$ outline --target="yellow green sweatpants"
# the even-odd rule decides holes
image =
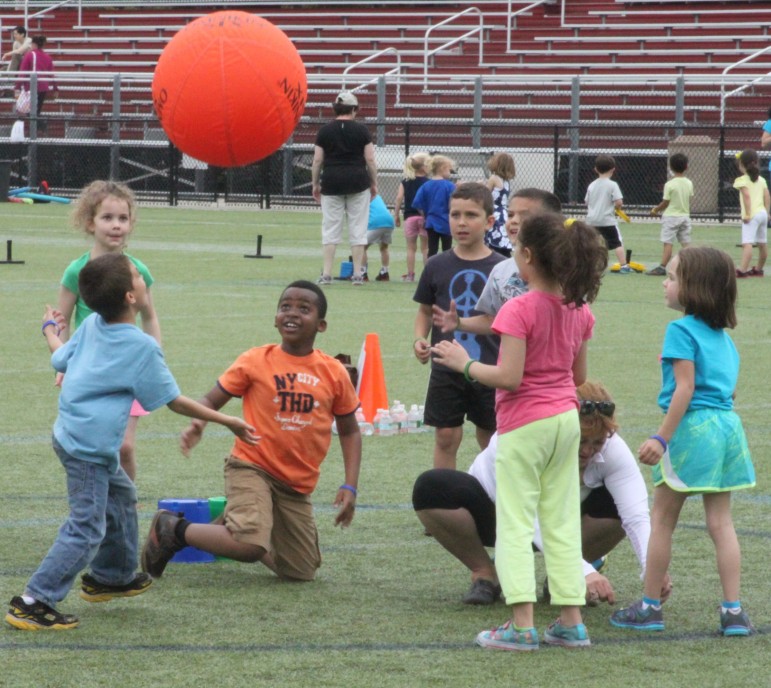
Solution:
[[[578,459],[580,428],[577,410],[571,411],[536,421],[499,436],[496,458],[496,528],[495,565],[507,604],[537,601],[533,551],[534,519],[538,516],[543,542],[544,554],[552,605],[584,605],[586,590],[582,567],[579,472]]]

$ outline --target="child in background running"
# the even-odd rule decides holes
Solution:
[[[767,244],[767,233],[768,215],[771,204],[771,199],[766,181],[760,174],[758,154],[753,150],[747,149],[738,155],[737,164],[742,175],[735,180],[733,187],[739,191],[742,220],[742,254],[740,267],[736,271],[737,278],[764,277],[764,266],[768,255]],[[758,244],[758,264],[754,267],[750,268],[753,243]]]
[[[741,421],[732,409],[739,369],[739,357],[733,342],[724,329],[736,326],[735,304],[737,292],[733,261],[726,253],[710,247],[684,248],[670,261],[664,285],[666,306],[685,314],[667,326],[661,357],[662,387],[657,402],[666,415],[655,433],[643,443],[638,452],[640,461],[653,467],[652,474],[655,487],[643,598],[611,616],[613,626],[644,631],[659,631],[665,629],[659,593],[671,559],[673,533],[686,498],[691,494],[701,494],[706,517],[706,527],[715,546],[718,574],[722,585],[723,599],[720,616],[720,632],[725,636],[747,636],[754,630],[740,603],[741,553],[731,516],[731,491],[755,486],[755,474]]]
[[[74,313],[76,329],[92,311],[80,296],[78,289],[78,279],[80,271],[87,262],[107,253],[123,253],[136,222],[137,206],[133,192],[124,184],[98,180],[86,186],[76,200],[72,215],[72,224],[92,237],[94,242],[91,249],[67,267],[62,278],[58,299],[58,310],[62,313],[66,327],[62,331],[62,340],[66,341],[69,337],[71,320]],[[135,454],[136,432],[139,417],[148,414],[136,400],[131,408],[130,416],[120,450],[120,464],[131,480],[135,480],[137,467]],[[148,269],[142,262],[130,255],[126,254],[142,276],[148,289],[147,298],[139,312],[143,330],[161,344],[161,332],[150,289],[153,279]]]
[[[426,174],[426,165],[431,155],[425,152],[420,152],[406,157],[404,164],[404,176],[398,188],[394,206],[394,218],[396,227],[401,226],[400,211],[403,203],[404,207],[404,231],[407,248],[407,273],[401,277],[403,282],[415,282],[415,264],[417,249],[419,240],[421,254],[424,266],[428,256],[427,235],[425,229],[424,219],[419,210],[415,209],[412,204],[418,189],[428,180]]]
[[[450,229],[449,214],[450,198],[455,188],[455,184],[449,180],[456,163],[449,158],[441,155],[437,155],[430,158],[428,165],[431,177],[417,192],[413,201],[413,207],[420,211],[425,219],[425,227],[428,238],[428,257],[438,254],[440,243],[443,252],[448,251],[452,245],[452,237]]]
[[[512,245],[509,240],[506,229],[510,188],[510,182],[515,176],[515,164],[513,158],[508,153],[497,153],[490,158],[487,164],[488,169],[491,173],[486,183],[493,196],[495,221],[493,227],[485,234],[485,242],[487,246],[506,257],[511,257]]]
[[[524,221],[517,236],[514,256],[522,278],[528,283],[528,292],[505,302],[494,320],[493,330],[501,339],[497,365],[486,365],[474,359],[456,342],[441,341],[432,348],[436,362],[483,384],[496,388],[496,416],[499,438],[495,464],[497,480],[496,521],[496,566],[506,603],[512,606],[512,618],[502,626],[478,634],[477,643],[486,648],[521,651],[538,650],[539,638],[533,621],[536,586],[532,545],[535,516],[539,517],[552,604],[561,606],[560,617],[545,631],[544,642],[570,647],[591,645],[579,608],[585,604],[586,586],[582,568],[579,469],[576,459],[581,441],[576,387],[585,382],[587,369],[587,343],[592,335],[594,318],[587,304],[596,298],[607,261],[607,250],[595,228],[575,221],[566,229],[561,215],[547,213],[536,215]]]

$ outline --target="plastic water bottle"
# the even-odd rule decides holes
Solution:
[[[405,424],[407,429],[407,433],[414,434],[421,432],[420,426],[422,425],[422,415],[421,415],[417,404],[412,404],[406,418]]]
[[[374,427],[372,423],[367,422],[362,408],[360,406],[356,411],[355,415],[360,431],[363,436],[372,436],[374,433]]]
[[[404,404],[397,400],[395,400],[390,411],[390,413],[394,426],[395,434],[403,433],[407,432],[406,427],[407,413]]]
[[[381,436],[391,436],[395,434],[395,429],[388,409],[378,409],[374,421],[374,434]]]

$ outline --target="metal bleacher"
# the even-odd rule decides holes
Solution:
[[[469,117],[475,112],[491,119],[537,119],[541,121],[575,119],[574,79],[580,79],[582,92],[578,110],[578,121],[629,121],[673,117],[676,98],[685,96],[685,121],[703,123],[719,121],[721,85],[726,68],[768,46],[771,2],[703,0],[660,0],[656,2],[608,0],[492,1],[463,4],[430,0],[415,4],[406,0],[365,0],[319,4],[307,1],[287,0],[280,2],[240,3],[238,8],[257,13],[281,27],[294,42],[304,60],[309,77],[308,117],[328,116],[329,95],[344,86],[360,89],[363,98],[376,100],[374,81],[382,77],[388,85],[385,116],[418,118]],[[43,32],[58,72],[69,75],[60,80],[60,96],[46,111],[97,118],[115,116],[112,76],[121,74],[120,115],[151,117],[150,79],[159,55],[172,36],[188,22],[219,7],[217,2],[140,3],[115,1],[106,7],[87,2],[64,4],[30,21],[30,33]],[[758,120],[757,96],[766,97],[762,77],[771,73],[771,52],[747,63],[732,79],[760,79],[730,111],[736,122]],[[23,20],[15,10],[0,8],[3,31]],[[481,19],[471,13],[443,26],[436,25],[470,7],[478,8]],[[480,27],[479,33],[453,43],[452,38]],[[425,47],[438,50],[428,58]]]

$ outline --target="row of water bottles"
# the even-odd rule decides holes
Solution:
[[[369,436],[373,435],[382,436],[391,436],[399,434],[413,434],[431,431],[429,427],[423,424],[424,409],[422,405],[412,404],[408,412],[403,403],[396,399],[390,409],[378,409],[372,423],[367,422],[361,408],[357,409],[356,416],[362,435]]]

